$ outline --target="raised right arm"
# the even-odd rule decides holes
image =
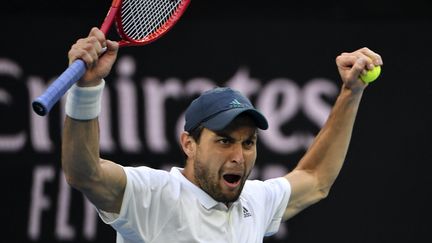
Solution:
[[[62,140],[62,166],[67,182],[73,187],[80,191],[98,208],[108,212],[119,213],[126,184],[126,176],[121,166],[110,161],[101,159],[99,155],[99,125],[97,116],[87,119],[72,118],[68,115],[65,119]],[[83,60],[87,66],[87,70],[84,76],[76,85],[84,92],[97,86],[101,87],[104,78],[108,75],[117,56],[118,44],[112,41],[106,40],[104,34],[96,28],[93,28],[88,37],[79,40],[74,44],[69,52],[69,59],[70,63],[79,58]],[[106,52],[99,57],[102,52],[103,47],[107,48]],[[81,102],[78,98],[76,102]]]

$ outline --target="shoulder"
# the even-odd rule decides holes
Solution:
[[[127,178],[127,188],[133,191],[147,191],[148,194],[150,190],[151,191],[155,191],[162,190],[174,192],[179,190],[180,183],[178,179],[171,173],[167,171],[158,169],[154,169],[146,166],[141,166],[137,167],[123,167]]]
[[[166,180],[170,178],[170,176],[169,172],[162,170],[155,169],[145,166],[141,166],[137,167],[124,167],[124,170],[128,179],[128,181],[131,180],[142,182],[160,182],[160,180]]]
[[[246,182],[241,195],[241,198],[247,201],[252,204],[263,206],[269,206],[269,204],[277,205],[282,204],[286,204],[290,198],[291,192],[291,187],[288,181],[284,177],[275,178],[263,181],[259,180],[249,180]]]
[[[246,195],[252,194],[264,194],[281,193],[285,193],[290,194],[291,190],[291,188],[290,184],[287,179],[283,178],[284,177],[280,177],[276,178],[270,179],[264,181],[260,180],[250,180],[246,181],[245,185],[243,190]],[[258,195],[261,196],[263,195]]]

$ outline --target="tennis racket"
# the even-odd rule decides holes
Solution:
[[[114,21],[117,27],[117,32],[120,38],[119,47],[146,45],[158,39],[171,29],[179,19],[185,11],[191,0],[113,0],[110,8],[100,29],[106,35],[107,35]],[[67,90],[83,76],[86,70],[86,64],[80,59],[73,62],[56,80],[51,83],[44,93],[35,99],[32,103],[33,110],[40,116],[45,116],[57,102],[67,91]]]

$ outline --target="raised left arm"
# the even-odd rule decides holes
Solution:
[[[355,120],[363,92],[367,85],[358,78],[360,74],[369,70],[378,65],[382,65],[382,60],[380,56],[367,48],[362,49],[349,53],[343,53],[336,58],[338,69],[343,82],[342,88],[325,125],[318,134],[309,148],[294,170],[287,174],[285,177],[290,183],[292,192],[287,208],[285,212],[284,219],[290,218],[309,206],[319,201],[327,196],[343,165],[348,148],[350,142]]]

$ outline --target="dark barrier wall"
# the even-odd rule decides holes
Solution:
[[[216,85],[226,85],[242,90],[269,119],[271,128],[260,135],[257,165],[252,177],[262,179],[282,175],[294,167],[324,122],[339,91],[340,83],[334,58],[343,51],[351,51],[366,46],[381,54],[384,60],[383,75],[368,87],[363,98],[345,165],[328,198],[306,210],[281,226],[280,232],[264,242],[416,242],[429,238],[431,181],[429,169],[431,161],[431,86],[432,23],[423,4],[418,9],[419,16],[404,15],[400,5],[395,13],[378,4],[377,9],[360,14],[350,6],[333,3],[327,6],[287,6],[276,3],[272,6],[244,8],[238,2],[232,9],[219,12],[227,1],[199,3],[195,1],[179,24],[163,38],[148,46],[122,49],[111,74],[108,78],[101,117],[101,155],[124,165],[144,165],[164,169],[174,166],[182,166],[183,156],[176,141],[183,122],[183,113],[188,103],[202,91]],[[87,9],[84,2],[70,9],[60,1],[49,7],[49,1],[31,6],[40,13],[31,14],[32,8],[16,5],[3,11],[0,20],[2,26],[0,44],[0,156],[3,214],[2,242],[115,242],[115,231],[101,222],[92,206],[77,192],[66,184],[60,168],[60,144],[63,104],[55,106],[48,117],[40,117],[31,112],[30,103],[67,65],[67,51],[76,39],[86,35],[92,26],[99,26],[107,8],[98,9],[95,2]]]

